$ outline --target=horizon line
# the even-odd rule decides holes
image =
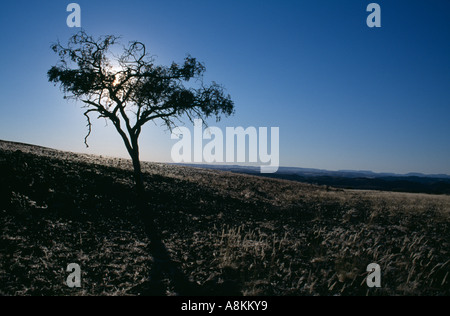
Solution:
[[[328,172],[339,173],[337,172],[350,173],[352,172],[357,173],[371,173],[375,175],[381,175],[385,174],[390,175],[407,177],[408,176],[414,176],[414,174],[423,176],[428,177],[440,177],[444,176],[450,178],[450,174],[444,173],[426,173],[414,171],[409,172],[405,173],[389,172],[388,171],[378,172],[370,170],[356,170],[346,169],[332,170],[328,169],[316,168],[285,166],[280,165],[279,169],[283,168],[288,169],[302,169],[314,171]],[[147,163],[158,163],[174,165],[199,166],[233,167],[246,168],[258,168],[262,165],[241,165],[230,163],[208,163],[204,162],[200,163],[179,163],[171,162],[155,161],[143,160],[140,162]],[[70,153],[85,155],[95,156],[103,158],[111,158],[131,160],[131,157],[123,157],[89,153],[85,153],[48,147],[40,145],[32,144],[19,141],[12,141],[8,140],[0,139],[0,142],[17,144],[20,145],[30,146]]]

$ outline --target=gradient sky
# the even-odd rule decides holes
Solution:
[[[404,173],[413,172],[450,174],[450,0],[418,1],[375,1],[382,7],[382,29],[369,29],[366,24],[368,1],[360,0],[271,1],[259,0],[157,0],[23,1],[2,2],[0,10],[1,42],[0,56],[1,64],[0,88],[1,94],[0,139],[30,143],[70,151],[127,157],[124,146],[112,126],[105,127],[105,121],[95,122],[89,150],[84,147],[86,124],[79,104],[65,101],[59,89],[47,82],[46,72],[58,60],[50,48],[51,43],[59,39],[64,42],[80,29],[68,29],[66,7],[71,2],[77,2],[82,7],[82,28],[94,36],[110,34],[121,35],[125,41],[138,40],[145,43],[161,65],[182,60],[188,52],[207,65],[206,80],[214,80],[224,85],[236,104],[236,115],[215,125],[220,127],[231,126],[280,127],[280,165],[337,170],[346,169]],[[170,162],[171,141],[169,132],[155,124],[148,124],[141,139],[142,160]]]

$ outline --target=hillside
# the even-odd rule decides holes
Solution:
[[[442,174],[430,175],[412,173],[404,175],[384,173],[376,173],[369,171],[353,171],[349,170],[337,171],[297,168],[280,167],[276,173],[272,174],[260,174],[260,168],[256,167],[231,166],[221,165],[196,165],[199,167],[209,169],[227,171],[241,174],[260,175],[266,177],[278,179],[282,179],[304,183],[308,183],[346,189],[387,191],[396,192],[416,193],[439,194],[446,194],[450,195],[450,176]],[[184,165],[187,166],[196,166],[194,165]]]
[[[172,262],[198,292],[190,292],[176,287],[176,282],[160,260],[155,260],[149,234],[135,211],[131,162],[127,160],[70,153],[29,145],[0,141],[0,222],[2,227],[0,241],[0,295],[178,295],[193,294],[224,295],[450,295],[450,196],[337,189],[292,181],[180,166],[146,163],[143,167],[149,200],[148,211],[156,214],[156,225]],[[365,283],[366,268],[369,263],[378,263],[382,270],[382,288],[369,290]],[[82,271],[82,289],[71,289],[63,284],[67,276],[66,267],[73,262],[80,264]]]

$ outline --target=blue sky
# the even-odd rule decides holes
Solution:
[[[450,2],[446,0],[422,1],[376,1],[382,8],[382,29],[369,29],[366,24],[368,1],[358,0],[275,1],[255,0],[209,0],[107,1],[76,1],[82,7],[82,28],[94,36],[110,34],[121,35],[125,41],[138,40],[145,43],[161,65],[182,60],[188,52],[207,65],[206,79],[217,81],[225,86],[236,104],[236,116],[222,120],[218,127],[233,126],[280,127],[280,165],[338,170],[349,169],[404,173],[411,172],[450,173]],[[0,12],[1,69],[0,84],[1,94],[0,139],[31,143],[70,151],[127,157],[123,144],[111,125],[105,127],[105,121],[96,121],[88,150],[83,142],[87,127],[79,104],[65,101],[59,89],[47,82],[46,73],[57,60],[49,45],[58,39],[64,42],[78,30],[68,28],[66,7],[71,1],[19,1],[3,2]],[[158,125],[150,124],[144,131],[141,141],[142,160],[169,162],[172,142],[169,133]]]

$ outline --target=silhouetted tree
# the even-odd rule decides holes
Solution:
[[[130,42],[127,47],[120,45],[118,36],[106,36],[96,39],[82,31],[70,38],[66,48],[58,42],[52,46],[52,50],[59,55],[60,61],[48,71],[48,80],[60,86],[66,97],[83,102],[86,109],[84,113],[87,119],[88,133],[85,139],[85,145],[92,129],[90,114],[95,113],[98,117],[110,120],[123,140],[133,163],[137,194],[140,199],[144,197],[144,187],[139,154],[139,137],[143,127],[147,122],[159,119],[170,129],[175,126],[175,122],[185,118],[192,120],[196,118],[205,119],[213,115],[220,121],[220,114],[231,115],[234,110],[234,104],[229,95],[225,95],[223,87],[213,82],[207,86],[203,82],[204,66],[191,56],[187,56],[182,64],[173,63],[169,66],[154,65],[154,59],[148,53],[144,44],[137,41]],[[121,46],[121,52],[117,56],[111,52],[111,47]],[[184,85],[192,79],[196,80],[189,83],[189,87]]]

